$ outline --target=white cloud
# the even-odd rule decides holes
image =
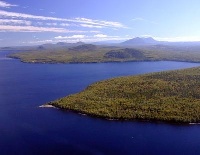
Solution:
[[[79,24],[83,27],[94,28],[102,28],[104,27],[96,25],[84,24]]]
[[[47,43],[51,43],[64,42],[73,43],[81,41],[88,43],[94,42],[109,41],[120,42],[125,40],[130,39],[130,37],[126,37],[112,36],[108,36],[104,38],[95,37],[95,36],[78,35],[74,35],[70,36],[60,36],[56,37],[53,39],[47,40],[49,39],[45,40],[37,40],[33,41],[29,42],[31,41],[24,42],[24,44],[35,44],[35,45]]]
[[[71,25],[67,23],[62,23],[59,25],[65,27]]]
[[[85,35],[74,35],[69,38],[79,38],[80,39],[85,37]]]
[[[102,33],[100,31],[96,31],[92,30],[93,31],[88,31],[88,33]]]
[[[85,35],[74,35],[72,36],[66,36],[62,37],[62,36],[55,37],[55,39],[75,39],[73,38],[80,39],[85,38]]]
[[[55,27],[51,28],[53,27],[49,28],[42,27],[28,26],[18,26],[4,25],[0,25],[0,32],[51,32],[64,33],[68,33],[72,32],[74,33],[77,31],[72,31],[61,28],[53,28]]]
[[[59,36],[55,37],[56,41],[54,42],[60,42],[58,41],[64,42],[62,41],[69,42],[75,42],[80,41],[87,42],[91,42],[106,41],[118,41],[130,39],[130,37],[125,37],[113,36],[109,36],[102,34],[96,34],[98,35],[88,36],[84,35],[80,35],[64,36]]]
[[[54,43],[54,41],[49,39],[50,40],[41,40],[35,41],[25,42],[21,42],[24,44],[28,44],[26,43],[31,44],[43,44],[50,43]]]
[[[29,19],[44,20],[48,20],[61,21],[65,21],[65,19],[52,17],[38,16],[36,16],[34,15],[21,13],[11,12],[0,10],[0,16],[3,17],[18,18]]]
[[[96,34],[98,35],[94,35],[94,37],[103,38],[109,37],[107,35],[103,34]]]
[[[52,27],[40,27],[36,26],[24,25],[25,26],[21,25],[20,26],[18,25],[5,25],[1,24],[1,21],[0,24],[0,32],[47,32],[64,33],[99,33],[99,31],[89,31],[73,30],[69,30],[64,28]]]
[[[46,25],[51,26],[57,26],[57,23],[46,23]]]
[[[86,37],[82,39],[77,38],[62,40],[57,40],[57,42],[61,41],[62,42],[67,42],[72,43],[80,41],[85,42],[94,42],[109,41],[121,41],[126,40],[131,38],[123,37],[115,37],[101,38],[87,37]]]
[[[94,20],[86,18],[75,18],[76,23],[77,22],[86,24],[90,25],[99,26],[105,27],[120,28],[127,28],[126,26],[118,22],[109,21],[101,20]]]
[[[126,26],[118,22],[108,21],[100,20],[96,20],[85,18],[76,18],[72,19],[58,18],[53,17],[39,16],[28,14],[21,13],[11,12],[0,10],[0,17],[14,18],[25,19],[43,20],[60,21],[62,21],[72,23],[79,23],[81,27],[82,26],[93,27],[99,28],[103,27],[112,28],[127,28]],[[80,24],[84,24],[85,25],[82,25]]]
[[[21,20],[5,19],[0,19],[0,23],[1,25],[5,25],[6,23],[6,25],[10,24],[13,25],[11,24],[18,25],[31,25],[32,22],[31,21]]]
[[[51,40],[37,40],[40,38],[34,37],[33,37],[35,41],[39,41],[36,43],[52,42],[56,42],[60,40],[71,42],[81,41],[88,42],[100,41],[111,40],[121,40],[122,38],[115,36],[108,36],[99,31],[96,31],[95,27],[96,28],[104,28],[115,29],[126,28],[126,26],[119,22],[110,21],[102,20],[97,20],[85,18],[74,18],[70,19],[66,18],[60,18],[48,16],[41,16],[29,14],[13,12],[2,10],[0,10],[0,32],[42,32],[65,33],[69,33],[74,34],[70,36],[69,34],[65,36],[58,36]],[[3,7],[10,7],[15,5],[10,5],[9,6],[7,2],[6,4],[8,5]],[[1,0],[0,1],[0,7],[2,7],[3,5]],[[76,27],[76,29],[81,28],[83,28],[83,30],[75,30]]]
[[[8,8],[18,6],[16,5],[10,4],[4,1],[0,1],[0,7],[4,8]]]

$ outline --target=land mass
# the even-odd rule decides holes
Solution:
[[[157,61],[161,60],[176,61],[200,62],[200,42],[194,43],[173,43],[163,42],[157,41],[152,38],[148,38],[144,39],[140,38],[133,38],[135,39],[128,40],[120,44],[109,45],[103,45],[87,44],[80,42],[72,44],[68,43],[60,42],[56,44],[46,44],[34,47],[27,48],[22,48],[22,52],[18,52],[21,48],[17,48],[18,51],[8,56],[10,57],[19,59],[23,62],[32,63],[81,63],[114,62],[137,61]]]
[[[116,78],[96,83],[90,86],[83,92],[54,101],[47,104],[57,107],[100,117],[112,119],[133,120],[131,119],[156,120],[178,122],[200,122],[200,68],[192,68],[183,70],[157,73],[135,76]],[[34,47],[30,47],[16,48],[17,50],[8,57],[20,59],[22,62],[33,63],[75,63],[108,62],[142,61],[156,61],[160,60],[173,61],[177,61],[200,62],[200,42],[176,43],[163,42],[157,41],[152,38],[134,38],[118,44],[110,45],[85,44],[84,42],[70,43],[60,42],[56,44],[46,44]],[[11,48],[7,47],[0,50],[14,50],[15,48]]]
[[[99,117],[111,119],[130,120],[155,120],[159,121],[180,122],[187,123],[194,122],[200,122],[200,67],[193,68],[180,70],[161,72],[142,75],[136,76],[131,76],[115,78],[95,83],[89,86],[83,91],[79,93],[65,97],[49,103],[48,104],[59,108],[66,109],[81,113]]]

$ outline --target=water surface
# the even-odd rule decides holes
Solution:
[[[147,155],[152,154],[157,155],[164,154],[168,155],[175,154],[200,154],[200,125],[189,125],[185,126],[151,122],[130,122],[111,121],[79,115],[69,112],[51,108],[37,108],[42,104],[70,94],[76,93],[84,89],[90,84],[97,81],[120,76],[141,74],[145,73],[199,66],[200,64],[195,63],[160,61],[156,62],[138,62],[116,63],[80,64],[32,64],[22,63],[18,60],[9,59],[5,58],[6,52],[0,52],[0,154],[15,154],[19,155],[28,154],[91,154],[99,155],[110,154],[136,154]]]

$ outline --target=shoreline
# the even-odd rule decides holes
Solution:
[[[182,126],[196,125],[200,125],[200,122],[189,122],[173,121],[168,121],[156,119],[143,119],[137,118],[139,119],[135,118],[130,119],[124,118],[125,119],[121,118],[113,118],[99,115],[87,113],[85,113],[81,111],[72,109],[62,108],[58,106],[52,105],[50,104],[52,103],[49,103],[39,106],[41,108],[53,108],[67,112],[69,112],[83,116],[91,117],[92,118],[96,119],[100,119],[108,121],[126,122],[144,122],[160,124],[166,124]]]
[[[152,62],[165,61],[180,62],[195,63],[200,63],[200,59],[199,61],[185,60],[175,60],[165,59],[161,60],[163,59],[153,60],[131,60],[117,61],[119,60],[113,61],[99,61],[83,62],[58,62],[60,61],[48,62],[44,61],[40,62],[34,61],[30,61],[22,60],[22,59],[18,57],[14,57],[9,55],[5,57],[8,57],[6,58],[14,59],[18,60],[23,63],[34,64],[53,64],[51,65],[56,64],[88,64],[103,63],[119,63],[134,62]]]
[[[60,109],[69,110],[73,112],[81,114],[85,114],[89,116],[111,120],[128,121],[137,120],[142,121],[163,122],[179,124],[200,124],[199,114],[198,112],[200,111],[198,94],[196,94],[196,90],[198,90],[200,73],[199,67],[196,67],[188,69],[183,69],[170,71],[153,73],[135,76],[123,77],[110,79],[92,84],[84,90],[79,93],[73,95],[67,96],[59,100],[53,101],[46,104],[52,105]],[[113,88],[119,88],[122,84],[124,85],[123,89],[120,91],[115,91],[112,93]],[[125,96],[127,95],[126,91],[121,91],[127,89],[133,93],[132,96]],[[146,95],[149,99],[139,97],[138,92]],[[179,81],[177,83],[177,78],[182,83],[187,85],[183,88]],[[148,91],[140,88],[140,82],[144,88],[149,88]],[[192,89],[191,90],[191,95],[186,93],[188,88]],[[117,111],[115,105],[120,103],[120,107]],[[121,104],[121,100],[122,96],[125,103],[127,104]],[[104,98],[104,102],[102,103],[98,98]],[[139,103],[152,103],[150,104],[139,104],[135,102],[140,101]],[[149,94],[150,91],[157,92],[150,95]],[[132,101],[133,97],[138,99]],[[133,82],[135,87],[131,87]],[[121,94],[121,98],[116,96]],[[101,106],[97,105],[101,102]],[[191,111],[191,107],[193,108],[192,113]],[[158,82],[154,83],[156,79]],[[115,98],[111,101],[110,99]],[[196,76],[191,76],[194,74]],[[89,104],[92,103],[92,106]],[[178,92],[175,90],[179,90]],[[172,97],[169,95],[173,95]],[[157,98],[161,98],[158,100]],[[135,101],[134,103],[131,102]],[[126,106],[131,105],[133,106]]]
[[[198,89],[200,73],[199,67],[196,67],[188,69],[183,69],[170,71],[153,73],[143,75],[124,77],[110,79],[103,81],[98,82],[91,85],[81,92],[73,95],[67,96],[59,100],[53,101],[46,104],[48,105],[52,105],[60,109],[68,110],[73,112],[103,119],[124,121],[133,120],[159,122],[164,122],[176,124],[200,124],[200,119],[198,119],[200,115],[198,112],[200,111],[198,94],[196,92]],[[149,100],[143,100],[147,103],[152,103],[150,104],[145,104],[145,105],[137,103],[130,100],[136,97],[143,101],[140,97],[137,92],[146,94]],[[112,93],[113,88],[119,88],[122,84],[125,85],[122,90]],[[125,89],[132,90],[133,93],[132,96],[125,96],[128,94],[124,91]],[[128,100],[125,104],[121,104],[121,98],[115,96],[118,94],[122,96],[125,101]],[[145,89],[140,89],[140,83],[142,83],[144,88],[149,88],[147,92]],[[190,87],[192,93],[188,96],[187,92]],[[119,103],[121,107],[116,109],[115,104]],[[155,92],[150,96],[148,96],[148,93],[152,91]],[[110,100],[114,95],[115,99],[112,103]],[[98,98],[104,98],[104,102],[102,103]],[[181,83],[187,84],[186,87],[182,87]],[[173,90],[176,85],[176,90],[180,90],[178,92]],[[160,99],[155,98],[156,94]],[[160,81],[155,84],[155,80]],[[178,84],[177,79],[180,79],[179,83]],[[130,85],[134,83],[134,87],[130,87],[133,85]],[[101,103],[101,106],[98,106],[98,103]],[[191,105],[193,109],[191,113],[191,111]],[[131,104],[133,106],[126,106]],[[162,86],[162,89],[159,88]],[[89,104],[92,103],[92,106]],[[92,101],[89,99],[93,99]]]

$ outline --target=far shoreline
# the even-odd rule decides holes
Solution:
[[[105,61],[97,62],[99,61],[89,62],[80,62],[82,61],[78,62],[58,62],[60,61],[56,62],[48,62],[42,61],[44,62],[30,61],[24,61],[20,58],[16,57],[14,57],[8,55],[5,57],[12,59],[14,59],[18,60],[23,63],[32,64],[48,64],[52,65],[57,64],[95,64],[110,63],[121,63],[136,62],[158,62],[162,61],[169,62],[179,62],[194,63],[200,63],[200,61],[180,60],[171,60],[169,59],[170,60],[163,59],[165,60],[159,59],[161,60],[133,60],[117,61]]]

